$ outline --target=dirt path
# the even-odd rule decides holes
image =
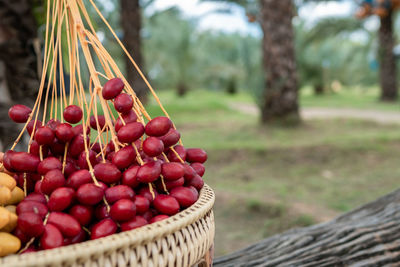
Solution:
[[[302,118],[306,120],[311,119],[323,119],[342,118],[346,118],[368,120],[383,124],[400,124],[400,112],[388,111],[371,110],[365,109],[343,108],[333,108],[311,107],[301,108],[301,114]],[[258,107],[256,105],[245,103],[239,103],[231,103],[230,107],[237,110],[247,114],[256,115],[259,113]]]

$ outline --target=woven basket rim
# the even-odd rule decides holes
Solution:
[[[23,266],[45,264],[52,264],[59,262],[67,261],[72,257],[87,258],[102,254],[106,254],[126,246],[132,246],[143,245],[166,236],[183,228],[195,222],[206,215],[212,209],[215,199],[215,195],[212,189],[206,183],[200,192],[199,199],[190,207],[167,219],[132,230],[115,234],[95,240],[91,240],[76,244],[58,248],[19,255],[11,255],[0,259],[0,266]]]

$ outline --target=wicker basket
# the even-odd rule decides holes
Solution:
[[[191,266],[200,262],[212,247],[215,231],[212,207],[215,199],[214,193],[210,187],[205,185],[200,194],[199,200],[189,208],[165,220],[133,230],[116,234],[103,238],[55,249],[19,255],[13,255],[0,259],[0,266],[89,266],[111,266]]]

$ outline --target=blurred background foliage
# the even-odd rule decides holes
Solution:
[[[141,32],[143,43],[144,68],[157,89],[174,89],[180,95],[184,95],[186,91],[199,89],[220,90],[230,93],[241,91],[250,92],[258,98],[264,89],[262,70],[262,52],[260,48],[263,36],[255,34],[247,34],[214,30],[199,30],[198,21],[202,17],[194,18],[185,16],[179,8],[175,6],[164,10],[153,10],[151,1],[147,1],[143,5],[143,24]],[[353,17],[327,17],[311,23],[302,17],[296,16],[293,22],[295,34],[295,45],[300,89],[307,86],[312,87],[317,94],[334,91],[333,84],[338,88],[357,85],[378,86],[378,66],[376,54],[377,45],[377,31],[366,28],[365,21]],[[104,43],[115,59],[122,65],[123,55],[113,38],[103,24],[99,22],[96,26]],[[102,11],[121,38],[124,32],[119,23],[119,6],[118,1],[102,5]],[[225,6],[215,10],[215,12],[230,12]],[[299,2],[297,8],[309,3]],[[396,16],[395,25],[400,24]],[[247,1],[237,1],[242,4]]]

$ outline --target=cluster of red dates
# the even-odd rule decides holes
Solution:
[[[203,164],[208,158],[204,150],[197,148],[186,148],[178,143],[181,134],[174,128],[170,118],[157,116],[144,125],[138,118],[133,109],[133,100],[131,95],[123,92],[124,85],[121,79],[115,78],[108,81],[102,89],[102,97],[107,101],[112,101],[115,109],[120,114],[112,124],[118,142],[111,141],[104,145],[90,142],[90,131],[102,129],[109,126],[104,115],[90,116],[90,127],[84,127],[83,110],[75,105],[68,105],[63,112],[64,123],[54,119],[44,122],[33,119],[26,125],[26,130],[33,138],[28,152],[7,151],[4,156],[3,166],[9,171],[15,173],[15,178],[21,188],[25,188],[27,195],[17,207],[18,223],[14,233],[24,244],[31,244],[24,252],[49,249],[107,236],[122,231],[126,231],[165,219],[194,204],[204,183],[202,179],[205,169]],[[9,118],[18,123],[27,123],[33,110],[23,105],[16,105],[9,109]]]

